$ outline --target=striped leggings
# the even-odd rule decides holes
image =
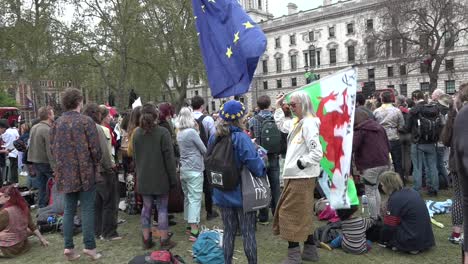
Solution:
[[[452,178],[453,189],[454,193],[452,209],[451,213],[452,215],[452,225],[455,226],[461,227],[463,223],[463,218],[462,199],[462,195],[460,187],[460,182],[458,176],[456,172],[451,172]]]
[[[243,208],[220,208],[224,227],[223,242],[224,252],[224,256],[225,264],[232,264],[232,261],[234,249],[235,236],[238,226],[240,227],[243,238],[243,242],[244,250],[246,256],[249,264],[257,264],[257,249],[255,233],[256,217],[256,212],[243,213]]]

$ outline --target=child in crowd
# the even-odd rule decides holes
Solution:
[[[366,239],[366,232],[369,228],[373,226],[375,220],[371,218],[353,217],[353,214],[357,211],[358,207],[357,205],[353,205],[348,209],[340,209],[336,210],[338,215],[341,220],[342,226],[342,234],[332,241],[330,245],[333,248],[342,248],[345,252],[355,254],[360,254],[367,253],[371,248],[371,242]]]

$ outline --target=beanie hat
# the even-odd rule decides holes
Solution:
[[[244,116],[246,110],[244,106],[241,102],[234,100],[230,100],[222,105],[220,109],[220,116],[223,120],[228,121],[233,121],[239,119]]]

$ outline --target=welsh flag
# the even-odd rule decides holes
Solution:
[[[321,161],[321,165],[323,172],[323,176],[319,181],[321,186],[329,200],[332,207],[336,209],[345,208],[349,208],[351,204],[356,204],[357,199],[354,182],[350,179],[352,149],[354,116],[357,82],[357,68],[348,68],[306,85],[296,90],[306,92],[310,97],[317,115],[321,121],[320,132],[320,139],[324,155]],[[289,103],[289,94],[286,99]]]

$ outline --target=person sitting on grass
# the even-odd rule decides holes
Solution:
[[[31,248],[27,237],[32,233],[38,237],[43,246],[48,246],[48,242],[40,233],[31,217],[28,206],[18,189],[11,185],[9,186],[5,186],[0,189],[0,205],[3,207],[0,211],[0,258],[9,258],[17,256],[26,252]]]
[[[373,218],[363,218],[359,216],[354,216],[354,213],[358,210],[359,202],[355,188],[348,188],[348,195],[351,201],[351,207],[347,209],[337,209],[336,212],[341,221],[342,234],[333,240],[330,244],[331,248],[342,248],[345,252],[353,254],[360,254],[367,253],[371,248],[371,242],[366,239],[366,231],[373,226],[376,220]],[[351,179],[347,186],[355,186]]]
[[[384,218],[384,225],[381,232],[380,244],[395,251],[396,250],[413,254],[417,254],[434,246],[435,242],[429,214],[425,202],[416,190],[409,188],[403,188],[403,183],[398,173],[389,171],[381,174],[381,182],[383,191],[389,196],[386,208],[387,211]]]

